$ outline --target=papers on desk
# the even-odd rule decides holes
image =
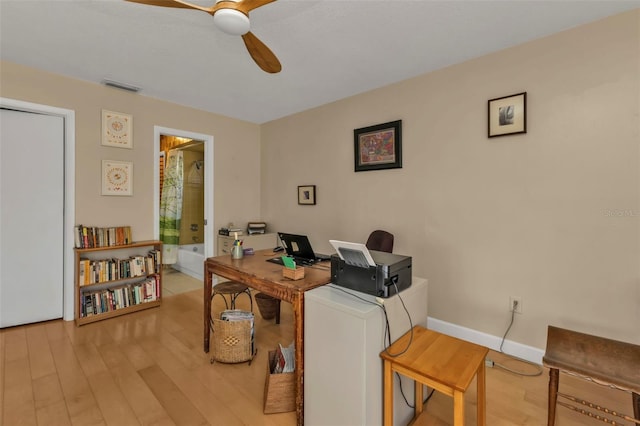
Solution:
[[[293,342],[286,348],[279,344],[274,357],[274,363],[271,367],[272,374],[287,373],[293,372],[295,368],[295,347]]]

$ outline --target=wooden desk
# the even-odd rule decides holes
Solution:
[[[423,408],[423,384],[452,397],[454,401],[454,426],[464,426],[464,393],[477,373],[477,425],[485,426],[485,358],[488,352],[488,348],[433,331],[420,326],[415,326],[379,355],[384,360],[384,414],[384,426],[393,426],[393,373],[396,372],[415,380],[415,419],[419,416]],[[400,356],[392,356],[405,351]],[[406,348],[411,340],[411,345]]]
[[[225,255],[206,259],[204,269],[205,274],[204,285],[204,351],[209,353],[210,339],[210,317],[213,274],[243,283],[252,288],[268,295],[291,303],[293,308],[295,343],[295,364],[296,404],[297,424],[301,426],[304,422],[303,400],[304,348],[304,292],[331,282],[330,263],[324,262],[313,267],[306,267],[304,279],[293,281],[282,277],[282,266],[266,261],[268,257],[276,256],[271,249],[257,251],[254,255],[246,256],[241,259],[232,259],[230,255]]]

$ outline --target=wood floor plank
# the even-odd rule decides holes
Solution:
[[[210,355],[202,351],[202,288],[164,298],[160,307],[78,327],[73,322],[55,321],[0,330],[0,426],[29,425],[69,425],[80,426],[103,425],[230,425],[292,426],[296,424],[295,412],[263,415],[262,410],[267,353],[279,344],[288,345],[293,339],[293,318],[290,304],[282,303],[281,324],[263,320],[254,305],[257,355],[251,364],[210,364]],[[492,426],[540,426],[546,424],[548,370],[538,377],[524,377],[496,367],[487,369],[487,425]],[[626,393],[606,388],[561,374],[560,390],[625,413],[632,413],[631,397]],[[425,415],[415,423],[419,426],[451,426],[453,407],[451,398],[435,393],[425,407]],[[597,426],[601,423],[558,406],[556,425],[561,426]],[[475,424],[475,382],[464,397],[468,425]],[[503,354],[491,352],[490,357],[496,361],[525,372],[534,367],[523,365]],[[224,309],[224,303],[216,296],[212,310],[216,316]],[[240,301],[238,306],[248,308],[248,303]],[[406,380],[405,390],[413,385]]]
[[[50,349],[47,336],[45,323],[31,325],[26,327],[26,334],[32,379],[36,379],[42,377],[55,373],[56,369],[55,364]]]
[[[65,401],[63,400],[44,406],[36,409],[36,416],[38,425],[72,426],[72,424],[68,414],[67,407]]]
[[[6,362],[5,382],[4,407],[2,415],[4,424],[9,425],[37,425],[35,405],[28,357],[23,357]]]
[[[129,361],[121,349],[119,345],[105,345],[100,347],[101,356],[109,369],[124,398],[127,400],[142,425],[171,425],[175,424],[166,411],[134,367]]]
[[[62,339],[49,342],[56,366],[60,383],[65,399],[72,424],[77,425],[101,425],[105,424],[102,414],[89,384],[88,379],[81,368],[69,339]]]
[[[0,426],[4,426],[4,419],[3,421],[4,413],[4,409],[5,379],[5,358],[6,360],[5,351],[5,331],[0,329]]]
[[[174,421],[178,425],[191,425],[196,426],[209,424],[198,410],[176,385],[162,370],[159,366],[155,365],[139,371],[140,375]]]
[[[64,402],[64,396],[60,382],[57,373],[53,373],[49,375],[37,378],[32,381],[35,406],[36,409],[38,409],[61,402]]]
[[[198,369],[194,369],[194,363],[183,364],[174,352],[165,350],[161,340],[148,340],[141,343],[148,352],[152,353],[157,366],[173,381],[178,389],[189,398],[206,420],[212,424],[219,424],[232,425],[243,424],[239,417],[229,410],[228,405],[219,399],[217,395],[209,391],[201,383]],[[208,365],[208,357],[202,353],[197,365]],[[234,393],[233,387],[225,386],[227,396]],[[164,339],[164,343],[172,340]]]
[[[5,337],[5,357],[6,361],[11,361],[28,357],[28,348],[26,336],[26,326],[22,327],[13,327],[8,329],[3,332]]]

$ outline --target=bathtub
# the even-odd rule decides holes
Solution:
[[[178,262],[172,265],[173,268],[181,272],[189,275],[199,280],[203,280],[204,274],[204,263],[205,259],[204,252],[204,244],[188,244],[186,245],[180,245],[178,251]]]

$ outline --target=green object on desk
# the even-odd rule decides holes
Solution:
[[[287,256],[281,256],[282,260],[285,267],[291,269],[296,269],[296,265],[294,260],[291,258]]]

